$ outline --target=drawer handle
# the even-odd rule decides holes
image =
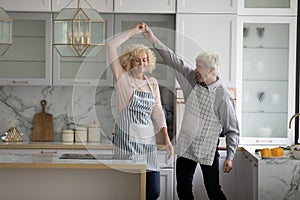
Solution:
[[[41,154],[57,154],[59,152],[55,151],[41,151]]]
[[[256,140],[256,143],[260,143],[263,142],[263,143],[267,142],[268,143],[272,143],[272,140]]]
[[[11,82],[14,84],[29,84],[31,82],[29,81],[17,81],[15,80]]]
[[[81,81],[83,82],[77,81],[75,81],[75,84],[80,85],[90,85],[91,83],[92,82],[88,82],[87,80],[87,82]]]

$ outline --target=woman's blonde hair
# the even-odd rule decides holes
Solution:
[[[148,61],[148,65],[146,66],[145,71],[148,72],[153,73],[151,72],[155,69],[156,57],[153,51],[148,47],[142,44],[133,44],[128,46],[119,58],[121,65],[124,69],[125,71],[129,71],[132,67],[131,62],[133,59],[136,59],[138,54],[141,53],[146,53]]]

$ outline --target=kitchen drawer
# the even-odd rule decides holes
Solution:
[[[16,11],[21,12],[19,11],[32,12],[47,12],[51,11],[51,0],[20,0],[1,0],[0,3],[1,3],[0,7],[2,7],[7,11]]]
[[[91,7],[95,9],[99,12],[101,13],[106,12],[113,12],[113,1],[109,0],[89,0],[88,2],[86,1],[81,1],[80,3],[81,8],[91,8]],[[70,2],[70,0],[52,0],[52,11],[55,12],[59,12],[61,9],[66,8],[77,8],[78,4],[78,1],[74,1]]]
[[[237,13],[237,0],[188,0],[177,0],[177,13]]]
[[[166,151],[159,150],[158,153],[158,160],[160,168],[173,168],[174,166],[174,155],[169,159],[168,160],[168,155]]]
[[[175,13],[176,9],[175,10],[176,4],[175,6],[176,2],[175,0],[152,0],[150,4],[149,1],[145,0],[115,0],[114,3],[114,12],[117,13]]]
[[[87,153],[94,154],[112,154],[112,149],[1,149],[0,152],[1,153],[21,154],[27,154],[25,153],[31,154],[35,154],[39,153],[44,154],[54,154],[73,153],[78,153],[83,154]]]

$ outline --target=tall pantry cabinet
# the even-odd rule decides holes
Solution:
[[[297,1],[293,0],[250,0],[243,0],[239,5],[237,27],[237,80],[240,87],[237,91],[237,99],[241,99],[237,103],[237,109],[240,121],[241,139],[241,144],[261,144],[284,145],[294,143],[294,131],[288,128],[288,124],[290,117],[295,113],[295,86],[296,54],[296,35],[297,13]]]
[[[237,10],[237,1],[235,0],[182,0],[177,0],[176,29],[176,53],[182,57],[188,63],[193,67],[195,67],[195,58],[204,51],[212,51],[216,53],[220,56],[221,64],[220,74],[222,81],[226,87],[236,87],[236,34]],[[220,179],[223,191],[229,199],[235,199],[235,169],[233,172],[228,174],[222,173],[220,175]],[[193,190],[195,199],[208,199],[203,182],[202,173],[200,167],[198,166],[195,173],[193,183]],[[220,151],[220,166],[221,168],[226,157],[226,151]],[[178,199],[176,191],[176,182],[175,185],[175,199]],[[176,87],[180,87],[178,84]],[[229,182],[232,184],[227,184]]]

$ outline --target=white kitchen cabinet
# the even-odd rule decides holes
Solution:
[[[15,11],[34,12],[47,12],[51,11],[51,0],[10,0],[0,0],[0,7],[2,7],[7,11]]]
[[[177,0],[177,13],[237,13],[237,1],[239,0]]]
[[[296,59],[296,24],[297,22],[295,17],[261,16],[240,16],[238,19],[238,39],[237,52],[239,52],[237,66],[240,66],[237,73],[239,88],[237,90],[237,113],[240,124],[241,135],[240,144],[261,144],[284,145],[294,143],[294,130],[288,128],[288,119],[294,114],[295,108],[295,81]]]
[[[9,13],[9,14],[13,20],[13,44],[4,55],[0,57],[0,85],[51,85],[52,70],[52,36],[51,23],[52,15],[48,13]]]
[[[238,5],[238,13],[241,15],[282,15],[297,16],[297,5],[298,1],[296,0],[239,0]]]
[[[172,200],[173,198],[173,169],[171,168],[162,168],[160,171],[160,189],[161,187],[160,195],[158,199],[159,200]]]
[[[175,33],[174,29],[175,27],[174,22],[175,20],[173,15],[160,15],[158,14],[154,15],[142,14],[144,15],[138,14],[115,14],[115,34],[118,34],[124,31],[128,31],[134,27],[142,21],[146,22],[152,29],[155,35],[164,43],[170,47],[168,48],[174,49],[175,43],[174,39],[175,37]],[[132,37],[121,45],[120,49],[121,51],[129,45],[132,44],[138,44],[142,43],[151,48],[154,52],[157,58],[156,63],[156,69],[149,75],[155,77],[158,81],[159,85],[166,87],[173,91],[174,83],[174,74],[173,70],[168,67],[162,57],[153,49],[152,44],[148,40],[144,38],[142,34],[137,35]]]
[[[211,51],[217,53],[220,57],[221,63],[220,76],[223,82],[226,87],[236,87],[236,25],[237,15],[218,14],[220,15],[204,14],[177,14],[176,27],[177,32],[176,37],[176,52],[185,59],[187,63],[191,63],[191,65],[195,66],[195,59],[198,55],[204,51]]]
[[[171,159],[166,158],[168,157],[167,151],[163,150],[159,150],[158,153],[158,160],[160,168],[160,195],[158,199],[161,200],[172,200],[173,198],[174,190],[173,186],[174,178],[174,154]]]
[[[176,0],[150,0],[152,1],[144,0],[114,0],[114,12],[117,13],[175,13]]]
[[[86,1],[82,0],[80,1],[81,5],[79,5],[83,8],[91,8],[91,7],[95,9],[99,12],[101,13],[108,12],[113,12],[113,1],[111,0],[90,0]],[[57,12],[64,8],[77,8],[78,6],[78,1],[76,0],[71,1],[69,0],[52,0],[52,10],[53,12]]]
[[[257,200],[258,198],[258,188],[259,190],[258,181],[258,163],[257,159],[253,158],[248,152],[244,151],[240,151],[237,155],[236,164],[236,169],[237,167],[236,174],[236,198],[234,199]]]
[[[55,48],[53,48],[53,85],[66,86],[113,86],[113,80],[111,71],[107,62],[106,55],[106,46],[101,46],[96,49],[100,51],[96,56],[83,58],[77,57],[61,57]],[[113,32],[113,14],[100,14],[106,21],[106,38],[112,37]]]
[[[232,200],[235,199],[236,189],[236,181],[235,183],[236,175],[236,171],[239,170],[236,166],[236,158],[234,158],[233,163],[233,167],[230,173],[227,173],[223,172],[223,166],[224,162],[226,159],[226,155],[227,151],[223,151],[219,150],[220,157],[219,158],[219,163],[220,179],[220,183],[221,187],[227,198]]]

